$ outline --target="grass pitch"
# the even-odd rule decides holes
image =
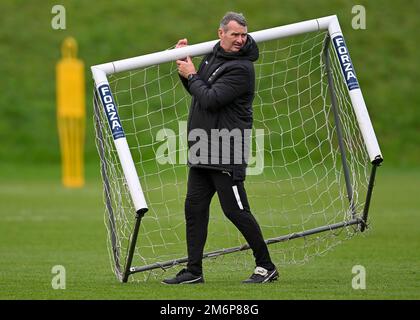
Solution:
[[[122,284],[117,281],[111,271],[106,245],[106,232],[103,220],[104,210],[102,199],[102,189],[99,179],[99,171],[95,166],[88,171],[87,186],[79,190],[64,189],[60,184],[58,167],[27,167],[1,166],[2,177],[0,181],[0,299],[205,299],[420,299],[420,256],[418,183],[420,176],[419,170],[390,170],[385,167],[379,169],[370,212],[371,227],[368,233],[359,235],[345,242],[326,254],[318,257],[303,265],[290,265],[282,267],[280,281],[261,286],[253,286],[252,290],[240,283],[253,270],[249,269],[234,273],[226,272],[222,264],[210,263],[205,272],[206,284],[197,286],[163,286],[157,278],[146,282]],[[360,264],[366,268],[366,290],[356,290],[352,288],[352,267]],[[56,265],[63,265],[66,271],[66,289],[54,290],[51,285],[54,275],[51,268]],[[163,276],[173,275],[179,268],[167,271]]]

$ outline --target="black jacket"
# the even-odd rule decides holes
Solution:
[[[189,152],[188,160],[189,166],[202,167],[221,170],[227,170],[233,173],[234,179],[244,181],[249,149],[243,146],[250,143],[249,138],[253,120],[252,102],[254,98],[255,80],[255,73],[253,63],[258,59],[259,51],[256,42],[248,35],[246,43],[240,51],[235,53],[225,52],[221,47],[219,41],[214,47],[212,52],[204,57],[198,69],[197,74],[189,80],[181,77],[184,86],[192,96],[187,128]],[[223,144],[223,135],[229,136]],[[208,153],[205,154],[206,144]]]

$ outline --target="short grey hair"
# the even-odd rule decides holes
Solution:
[[[224,16],[220,22],[220,28],[222,28],[225,32],[227,28],[227,24],[231,21],[235,21],[242,26],[247,27],[247,23],[245,18],[242,13],[231,12],[227,12]]]

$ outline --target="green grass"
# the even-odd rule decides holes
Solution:
[[[103,221],[104,210],[98,169],[94,166],[88,167],[87,186],[79,190],[67,190],[60,185],[58,167],[20,167],[13,165],[2,165],[0,185],[0,285],[0,299],[256,299],[420,299],[420,260],[419,255],[420,243],[418,233],[420,227],[418,193],[419,170],[390,170],[386,166],[379,169],[371,209],[371,227],[368,233],[350,239],[329,252],[302,265],[288,265],[281,268],[281,280],[275,283],[250,288],[239,283],[242,279],[248,276],[251,270],[246,269],[233,273],[225,273],[222,264],[213,263],[206,270],[206,285],[171,287],[161,285],[158,278],[147,282],[120,284],[112,274],[106,248],[106,233]],[[54,265],[63,265],[66,269],[66,290],[55,290],[50,286],[53,275],[50,271]],[[366,290],[352,290],[353,265],[363,265],[366,269]],[[171,276],[176,270],[171,270],[166,273]]]

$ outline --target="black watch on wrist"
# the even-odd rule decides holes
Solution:
[[[189,74],[187,78],[188,80],[189,81],[193,79],[193,77],[197,74],[192,73],[190,74]]]

